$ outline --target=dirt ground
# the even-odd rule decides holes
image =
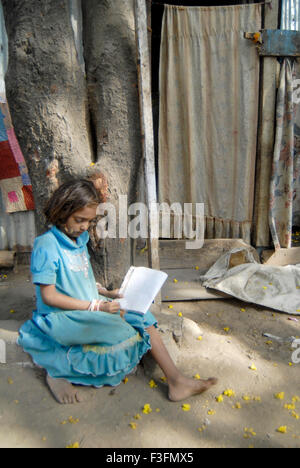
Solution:
[[[300,337],[300,321],[290,320],[288,315],[247,304],[231,299],[165,303],[158,319],[165,324],[162,335],[172,355],[183,372],[193,378],[197,373],[203,378],[218,377],[219,383],[207,393],[179,403],[172,403],[167,398],[166,385],[160,378],[162,374],[149,358],[145,360],[144,366],[139,366],[137,373],[128,377],[128,381],[115,388],[86,389],[86,402],[72,406],[58,405],[45,385],[43,371],[34,367],[24,353],[18,354],[12,342],[20,325],[31,316],[35,300],[28,269],[24,266],[18,273],[2,271],[0,281],[0,336],[7,341],[7,364],[0,364],[0,448],[64,448],[74,444],[82,448],[293,448],[300,448],[300,387],[299,378],[300,364],[292,364],[292,344],[264,337],[262,333],[269,333],[283,338]],[[142,410],[147,403],[153,410],[146,415]],[[188,411],[184,411],[182,404],[189,404]],[[156,386],[152,388],[148,383],[155,380]],[[276,398],[275,394],[281,394],[282,399]],[[277,432],[281,426],[284,432]]]

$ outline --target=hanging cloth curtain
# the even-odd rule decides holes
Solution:
[[[2,201],[4,205],[6,213],[13,213],[23,211],[34,211],[34,202],[31,182],[28,173],[27,166],[17,139],[15,133],[11,118],[9,107],[6,98],[5,79],[8,63],[8,41],[5,26],[2,4],[0,0],[0,215],[2,210]]]
[[[293,85],[299,83],[300,77],[300,68],[298,62],[294,62],[290,59],[284,59],[281,67],[279,87],[277,97],[276,120],[276,135],[273,159],[273,168],[270,189],[270,228],[275,249],[284,248],[290,248],[292,244],[292,228],[294,223],[300,222],[300,166],[299,162],[300,154],[300,114],[299,110],[300,94]]]
[[[159,197],[160,203],[205,203],[206,238],[243,238],[250,243],[253,212],[253,206],[258,112],[259,60],[256,48],[243,36],[246,31],[257,31],[261,29],[261,6],[257,4],[219,7],[185,7],[165,6],[162,30],[160,69],[159,173]]]

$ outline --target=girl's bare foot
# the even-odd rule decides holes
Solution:
[[[62,379],[54,379],[47,375],[46,380],[49,386],[51,391],[58,402],[62,404],[72,404],[82,402],[83,398],[79,391],[70,383],[66,380]]]
[[[180,401],[189,397],[200,394],[208,390],[212,386],[217,384],[218,380],[215,378],[210,378],[206,380],[196,380],[188,378],[181,376],[178,380],[172,383],[168,382],[169,386],[169,399],[172,401]]]

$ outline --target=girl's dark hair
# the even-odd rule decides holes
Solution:
[[[83,179],[77,179],[75,180],[71,180],[63,184],[53,193],[44,210],[45,215],[48,223],[59,226],[66,223],[67,219],[75,212],[89,205],[100,203],[100,196],[94,185],[91,181]]]

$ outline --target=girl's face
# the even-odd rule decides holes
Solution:
[[[76,240],[83,232],[87,231],[91,222],[96,216],[97,209],[97,205],[89,205],[75,212],[68,218],[66,223],[63,226],[65,233],[72,239]]]

